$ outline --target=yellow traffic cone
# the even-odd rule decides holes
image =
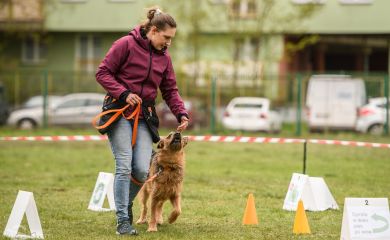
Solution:
[[[255,205],[253,193],[250,193],[247,200],[247,204],[245,210],[243,220],[243,225],[249,225],[258,224],[258,222]]]
[[[298,234],[309,234],[311,233],[307,218],[305,212],[304,206],[302,200],[299,200],[294,222],[293,233]]]

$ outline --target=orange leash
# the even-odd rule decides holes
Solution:
[[[134,123],[132,137],[132,146],[134,146],[136,141],[138,125],[139,116],[141,107],[140,108],[140,104],[137,105],[135,109],[131,114],[129,117],[125,117],[124,112],[124,111],[132,105],[128,104],[127,105],[120,109],[115,109],[109,110],[102,112],[96,116],[92,119],[92,125],[97,129],[101,129],[106,127],[113,123],[117,117],[122,114],[122,116],[129,120],[133,118],[134,118]],[[100,126],[97,126],[96,121],[100,118],[105,115],[110,113],[115,113],[106,123]]]
[[[144,183],[140,182],[137,180],[132,176],[130,176],[131,181],[137,185],[139,186],[143,186],[143,185],[148,183],[152,181],[159,176],[159,175],[162,171],[162,169],[158,169],[160,170],[155,174],[147,179]]]

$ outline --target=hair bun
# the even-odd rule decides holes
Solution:
[[[154,6],[154,7],[148,9],[146,13],[148,13],[146,15],[147,19],[142,23],[141,27],[143,27],[144,28],[147,33],[153,25],[154,26],[158,28],[156,29],[162,30],[166,29],[167,26],[172,28],[176,28],[176,23],[172,16],[168,14],[163,12],[158,6]]]
[[[156,8],[150,9],[148,12],[147,17],[150,21],[156,16],[160,15],[162,12],[157,6]]]
[[[155,14],[157,9],[152,9],[148,11],[147,18],[150,20],[152,20]]]

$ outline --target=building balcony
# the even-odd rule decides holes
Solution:
[[[0,29],[30,30],[41,29],[43,26],[44,21],[43,0],[4,0],[0,2]]]

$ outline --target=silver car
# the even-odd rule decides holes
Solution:
[[[93,93],[74,93],[62,97],[52,102],[49,97],[48,112],[47,110],[48,118],[48,125],[74,126],[87,125],[91,124],[92,118],[102,111],[101,109],[105,94]],[[8,123],[9,125],[24,129],[30,129],[44,125],[43,124],[43,109],[42,104],[39,104],[34,107],[24,108],[13,111],[8,119]]]
[[[44,98],[42,95],[38,95],[30,98],[23,104],[21,108],[31,108],[42,107],[44,103]],[[52,95],[48,95],[47,98],[47,104],[51,106],[53,106],[57,104],[62,98],[62,96]]]
[[[386,97],[380,97],[378,98],[371,98],[368,103],[359,109],[359,116],[356,125],[356,129],[358,132],[369,133],[375,135],[379,135],[383,133],[383,128],[386,121]]]

